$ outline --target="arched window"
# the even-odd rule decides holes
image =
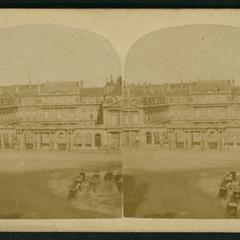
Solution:
[[[95,146],[97,147],[101,147],[101,134],[97,133],[96,135],[95,133]]]
[[[216,130],[212,130],[208,132],[208,140],[211,141],[217,141],[217,131]]]
[[[3,133],[3,144],[5,148],[9,148],[10,146],[9,141],[9,137],[8,133]]]
[[[150,132],[147,132],[146,135],[146,143],[148,144],[152,144],[152,136]]]

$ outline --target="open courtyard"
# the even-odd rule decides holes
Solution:
[[[121,170],[121,158],[119,153],[85,152],[9,152],[0,152],[0,184],[1,188],[0,209],[0,218],[5,219],[31,219],[70,218],[74,219],[81,218],[97,218],[120,217],[122,212],[122,196],[117,190],[114,185],[107,188],[103,182],[103,176],[109,169],[114,172]],[[86,173],[87,177],[92,175],[96,170],[100,175],[102,182],[95,193],[90,192],[82,193],[76,200],[68,199],[68,192],[69,186],[72,180],[81,169]]]
[[[148,150],[128,151],[123,154],[123,163],[125,176],[124,185],[124,215],[127,217],[164,218],[228,218],[224,202],[217,198],[220,184],[227,172],[234,170],[239,172],[240,168],[240,162],[239,151],[185,151],[177,150],[173,151],[163,150],[154,150]]]

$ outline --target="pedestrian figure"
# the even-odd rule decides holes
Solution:
[[[105,185],[106,184],[113,183],[114,179],[114,175],[112,171],[109,169],[104,176]]]
[[[236,217],[238,212],[238,207],[236,202],[231,200],[227,203],[227,212],[229,216],[233,216]]]
[[[77,196],[78,190],[75,183],[73,182],[69,187],[68,197],[71,199],[75,199]]]
[[[82,189],[82,184],[86,179],[86,175],[84,171],[85,170],[81,170],[77,176],[74,180],[75,185],[78,190],[81,191]]]
[[[118,171],[114,177],[114,180],[116,185],[119,192],[120,194],[122,192],[122,188],[123,180],[122,175],[120,171]]]
[[[89,183],[89,188],[90,192],[92,189],[92,192],[96,193],[97,187],[101,184],[99,171],[97,170],[91,177]]]
[[[218,197],[221,198],[225,198],[226,200],[228,192],[228,188],[225,186],[221,186],[219,190]]]
[[[82,168],[79,173],[79,178],[83,179],[81,180],[84,181],[86,180],[86,174],[84,170]]]
[[[94,181],[95,181],[97,185],[100,185],[101,182],[99,170],[96,170],[92,177]]]
[[[237,175],[236,172],[237,171],[231,171],[230,174],[232,176],[232,180],[236,180]]]

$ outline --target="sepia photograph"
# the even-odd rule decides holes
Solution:
[[[122,165],[119,150],[118,107],[122,93],[122,82],[119,58],[110,43],[97,34],[84,30],[61,26],[51,25],[27,25],[0,29],[1,66],[0,75],[1,80],[0,93],[0,117],[1,121],[0,132],[1,165],[0,182],[1,187],[0,218],[9,219],[87,218],[121,217],[122,211]]]
[[[240,60],[240,19],[238,10],[199,10],[91,9],[7,10],[0,10],[0,186],[1,190],[0,205],[0,231],[104,231],[109,232],[150,231],[239,231],[240,203]]]
[[[126,58],[124,73],[126,83],[124,87],[123,96],[131,107],[130,110],[123,105],[123,115],[132,114],[132,122],[125,118],[124,142],[127,147],[124,153],[124,168],[126,172],[124,179],[124,215],[130,217],[157,218],[193,218],[197,219],[216,218],[239,218],[240,188],[240,165],[239,161],[240,145],[240,81],[240,73],[238,65],[240,59],[237,53],[240,51],[240,29],[232,26],[214,25],[189,25],[164,29],[150,33],[137,41],[130,49]]]

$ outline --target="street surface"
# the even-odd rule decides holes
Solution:
[[[123,162],[125,178],[124,183],[124,216],[129,217],[162,218],[227,218],[225,206],[217,197],[218,190],[221,181],[228,171],[233,170],[240,171],[240,163],[239,152],[228,152],[210,151],[206,152],[198,151],[160,151],[141,150],[137,151],[124,152]]]
[[[56,219],[60,218],[65,219],[70,218],[74,219],[81,218],[96,218],[121,217],[121,195],[116,191],[104,198],[107,204],[102,203],[99,205],[99,201],[91,201],[91,195],[85,205],[70,201],[67,197],[68,186],[70,183],[70,179],[76,175],[80,169],[84,169],[88,175],[97,170],[103,173],[110,169],[114,171],[121,169],[120,155],[113,153],[109,154],[105,153],[47,152],[19,152],[15,153],[11,152],[0,152],[0,187],[1,191],[0,204],[0,219]],[[101,206],[107,206],[105,209]],[[86,205],[91,202],[90,206]]]

